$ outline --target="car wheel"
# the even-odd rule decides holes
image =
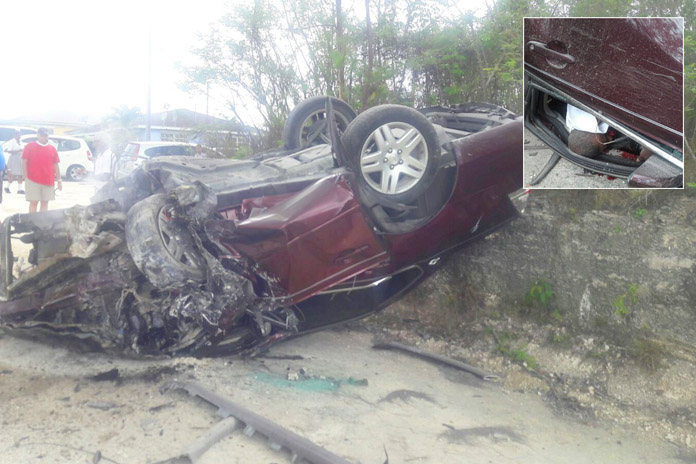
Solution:
[[[86,168],[80,165],[71,165],[67,168],[66,173],[66,179],[73,181],[78,181],[83,180],[86,176]]]
[[[438,169],[441,153],[436,132],[433,126],[424,115],[414,109],[398,105],[382,105],[370,109],[358,116],[347,128],[341,139],[349,158],[349,163],[361,182],[374,191],[377,195],[392,201],[406,203],[411,202],[423,194],[432,182]]]
[[[326,123],[326,96],[317,96],[305,100],[296,106],[290,113],[284,127],[283,138],[287,149],[302,149],[316,144],[330,143],[330,140]],[[356,114],[348,104],[338,98],[331,97],[333,110],[340,134],[343,133],[351,121],[356,118]]]
[[[139,269],[155,286],[164,287],[189,280],[197,282],[203,282],[206,276],[204,260],[195,249],[194,241],[186,224],[177,219],[175,213],[175,203],[164,194],[156,194],[138,202],[128,212],[126,224],[126,235],[127,245],[134,262]]]

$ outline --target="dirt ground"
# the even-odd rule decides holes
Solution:
[[[694,398],[694,362],[684,361],[665,374],[643,376],[640,370],[615,369],[612,376],[601,380],[591,366],[562,350],[531,344],[526,347],[548,371],[534,371],[494,353],[483,329],[479,337],[444,339],[424,335],[417,325],[390,307],[381,317],[298,338],[272,348],[268,354],[254,359],[224,358],[215,359],[171,358],[132,359],[100,353],[82,353],[60,341],[31,340],[0,332],[0,463],[156,463],[178,455],[219,420],[214,407],[180,392],[159,392],[166,380],[193,381],[280,424],[352,463],[682,463],[695,463],[696,417],[683,417],[680,428],[665,428],[647,398],[633,397],[631,386],[648,382],[668,397],[676,395],[687,403]],[[240,429],[216,444],[198,462],[278,463],[292,461],[289,453],[271,449],[260,433],[248,438]],[[396,352],[371,349],[374,341],[398,340],[438,353],[451,355],[501,376],[500,381],[484,382],[469,374]],[[53,207],[87,202],[96,186],[86,183],[67,183]],[[2,216],[25,210],[26,204],[13,193],[1,205]],[[580,395],[570,396],[559,386],[573,378]],[[560,379],[556,388],[547,380],[555,375]],[[603,401],[609,396],[622,398],[620,402]]]
[[[371,350],[372,335],[361,330],[329,330],[273,347],[268,356],[245,361],[237,359],[162,359],[130,360],[99,354],[79,354],[62,347],[5,336],[0,340],[0,411],[3,432],[0,438],[0,462],[87,463],[93,462],[154,463],[177,455],[219,420],[213,407],[179,392],[159,393],[159,388],[168,378],[194,381],[298,433],[350,462],[371,463],[396,462],[564,463],[684,463],[680,447],[653,438],[637,436],[629,430],[591,420],[569,419],[551,409],[538,394],[520,392],[495,382],[483,382],[468,374],[422,361],[397,352]],[[270,449],[259,434],[249,439],[239,430],[213,447],[199,462],[291,462],[288,454]],[[94,375],[118,368],[118,378],[99,382]]]

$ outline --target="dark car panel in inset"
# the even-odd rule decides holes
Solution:
[[[525,63],[526,69],[572,96],[640,132],[652,134],[657,140],[674,148],[682,150],[683,112],[683,20],[679,18],[628,18],[623,20],[596,18],[527,18],[525,22]],[[573,58],[573,63],[564,63],[547,55],[539,44],[564,52]]]

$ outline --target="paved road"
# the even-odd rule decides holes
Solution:
[[[53,209],[66,208],[78,204],[86,205],[90,203],[90,199],[94,194],[98,188],[102,186],[104,182],[93,181],[73,182],[65,181],[63,184],[63,190],[56,192],[56,200],[49,202],[49,209]],[[3,192],[3,200],[0,206],[0,220],[12,214],[28,212],[28,204],[23,194],[17,194],[17,183],[11,185],[11,193],[7,193]],[[4,182],[4,187],[7,187],[7,182]]]

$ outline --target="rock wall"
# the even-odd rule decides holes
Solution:
[[[616,202],[611,192],[573,191],[535,191],[531,193],[524,214],[503,230],[472,246],[445,269],[445,273],[426,285],[431,291],[444,282],[453,285],[458,279],[466,289],[466,302],[477,304],[486,310],[504,309],[505,305],[520,305],[525,294],[537,279],[546,280],[555,294],[553,304],[562,314],[575,318],[586,329],[612,324],[647,329],[663,337],[674,338],[690,344],[696,343],[696,191],[682,191],[627,193]]]

